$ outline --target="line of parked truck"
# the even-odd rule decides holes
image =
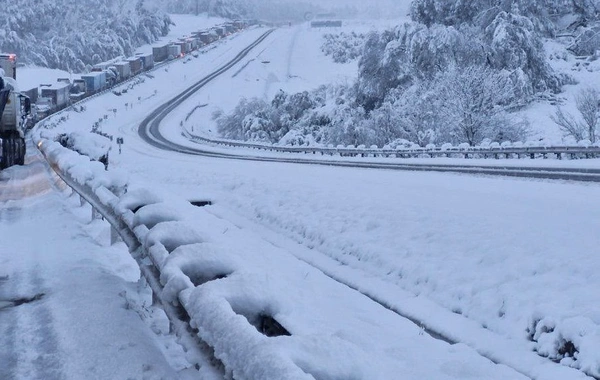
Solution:
[[[140,53],[128,58],[122,57],[94,65],[89,73],[80,75],[78,79],[60,78],[55,83],[47,84],[41,84],[37,87],[20,92],[30,98],[32,104],[33,118],[39,120],[72,104],[122,82],[140,73],[154,68],[155,64],[183,57],[226,36],[246,28],[250,23],[246,21],[232,21],[204,30],[194,32],[189,36],[181,38],[175,41],[154,46],[152,52]]]

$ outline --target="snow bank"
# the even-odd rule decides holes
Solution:
[[[594,377],[600,377],[600,351],[596,348],[600,347],[600,326],[590,318],[580,316],[576,316],[558,321],[550,317],[546,317],[539,320],[533,320],[530,330],[531,338],[535,343],[535,350],[541,355],[569,366],[577,368]]]
[[[186,205],[182,203],[174,202],[162,202],[160,203],[156,203],[144,206],[135,212],[133,223],[133,227],[136,227],[140,225],[146,225],[150,230],[159,223],[164,222],[181,220],[182,211]]]
[[[91,161],[89,157],[78,154],[78,153],[64,147],[57,142],[44,139],[40,139],[35,141],[41,151],[51,165],[57,168],[62,172],[72,177],[78,184],[89,187],[93,192],[101,188],[107,188],[117,196],[125,193],[129,182],[127,174],[123,170],[106,171],[104,165],[96,161]]]
[[[116,209],[120,214],[125,212],[129,210],[130,211],[134,212],[141,207],[146,205],[158,203],[164,201],[164,198],[149,190],[144,188],[128,191],[128,193],[121,197],[118,205]]]

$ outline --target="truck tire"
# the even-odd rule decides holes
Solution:
[[[2,139],[0,145],[1,154],[0,155],[0,170],[2,170],[6,168],[7,167],[6,164],[7,157],[6,153],[6,144],[5,139]]]
[[[26,148],[25,140],[23,138],[19,138],[17,141],[18,147],[18,153],[16,161],[17,166],[18,165],[24,165],[25,162]]]
[[[3,142],[2,151],[3,149],[3,168],[8,168],[15,165],[17,162],[18,144],[18,140],[11,136],[2,140]]]
[[[9,138],[8,141],[8,154],[7,167],[11,167],[15,165],[15,161],[16,147],[15,141],[13,138]]]
[[[5,169],[10,167],[11,165],[12,160],[11,143],[12,139],[10,137],[8,138],[4,138],[3,141],[3,147],[2,145],[3,153],[3,168]]]

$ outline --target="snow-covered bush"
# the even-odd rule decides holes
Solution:
[[[362,52],[366,38],[365,34],[358,34],[354,32],[348,33],[343,32],[338,34],[325,34],[323,44],[321,48],[325,55],[331,56],[335,63],[346,63],[358,59]]]
[[[92,160],[101,162],[106,168],[108,165],[108,157],[111,146],[111,142],[106,138],[102,136],[94,134],[73,132],[68,134],[61,134],[56,137],[56,141],[60,143],[64,147],[72,150],[88,157]]]

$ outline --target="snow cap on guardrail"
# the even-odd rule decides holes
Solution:
[[[75,181],[81,185],[90,187],[94,191],[101,187],[107,188],[118,196],[125,192],[129,182],[128,175],[124,172],[120,170],[116,170],[106,171],[102,163],[95,161],[91,161],[89,157],[80,154],[64,147],[57,142],[45,139],[39,139],[36,143],[41,152],[42,152],[51,166],[63,173],[72,177]]]

